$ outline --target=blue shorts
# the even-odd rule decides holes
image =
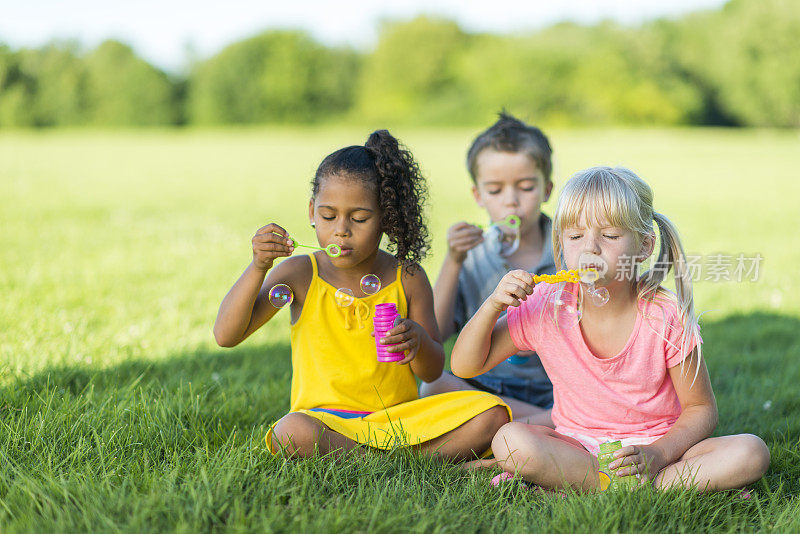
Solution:
[[[543,381],[517,377],[499,377],[487,375],[480,375],[469,379],[463,379],[469,384],[479,390],[484,391],[500,396],[508,397],[528,403],[546,409],[553,408],[553,396],[552,385],[549,380]]]
[[[322,412],[331,414],[345,419],[349,419],[362,418],[371,413],[369,412],[363,412],[344,410],[339,410],[322,408],[316,407],[318,408],[311,408],[310,411]]]

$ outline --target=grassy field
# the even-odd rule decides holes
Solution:
[[[800,136],[795,132],[700,130],[551,131],[556,157],[556,189],[575,171],[596,164],[621,164],[635,169],[654,187],[656,208],[677,223],[689,254],[763,256],[757,282],[702,282],[697,285],[697,308],[703,312],[705,351],[720,410],[718,433],[752,432],[764,437],[772,452],[772,467],[747,501],[727,494],[640,491],[633,495],[572,495],[565,500],[537,495],[513,483],[499,490],[488,486],[491,473],[472,474],[400,451],[359,460],[287,462],[270,456],[261,446],[266,426],[288,410],[289,382],[288,314],[284,312],[240,347],[224,350],[215,346],[210,330],[221,298],[250,260],[249,240],[255,229],[271,220],[282,224],[302,242],[314,238],[305,216],[310,178],[322,156],[343,145],[363,142],[368,131],[286,128],[279,130],[0,133],[0,531],[195,531],[199,530],[460,532],[521,530],[588,531],[800,530],[800,303],[798,219]],[[430,181],[433,253],[424,265],[433,280],[442,259],[446,226],[460,219],[483,221],[471,198],[463,161],[471,130],[400,130],[395,133],[414,151]]]

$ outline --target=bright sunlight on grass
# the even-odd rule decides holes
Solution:
[[[276,221],[304,243],[314,238],[306,217],[310,178],[322,157],[338,147],[363,142],[369,131],[329,129],[190,131],[1,133],[0,138],[0,524],[3,531],[196,531],[201,530],[470,532],[542,529],[552,531],[800,530],[800,314],[798,274],[797,200],[800,196],[800,138],[793,132],[705,130],[569,130],[549,132],[556,154],[555,191],[576,170],[599,164],[620,164],[636,170],[654,188],[656,209],[676,222],[689,255],[762,256],[757,282],[707,281],[697,284],[697,307],[702,316],[705,351],[720,411],[719,434],[751,432],[763,437],[771,449],[772,467],[747,501],[728,493],[700,495],[685,491],[640,491],[630,495],[570,495],[567,499],[538,495],[513,482],[500,489],[489,487],[490,473],[471,473],[402,451],[334,461],[287,462],[270,456],[262,447],[265,428],[289,409],[288,313],[284,312],[235,350],[216,347],[211,332],[220,299],[250,261],[250,237],[259,226]],[[432,254],[423,266],[434,280],[445,251],[445,228],[458,220],[482,222],[481,212],[473,203],[463,162],[472,130],[397,130],[393,132],[413,150],[429,180]],[[552,214],[555,197],[544,208]]]

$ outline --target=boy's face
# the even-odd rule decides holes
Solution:
[[[520,230],[523,235],[535,227],[539,219],[541,204],[549,199],[552,189],[552,182],[546,181],[543,173],[529,156],[520,152],[502,152],[489,148],[479,152],[476,161],[476,183],[473,187],[473,192],[476,202],[489,213],[492,222],[500,221],[511,215],[519,216],[521,220]]]

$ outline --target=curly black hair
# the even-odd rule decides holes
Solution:
[[[345,175],[361,179],[372,186],[378,196],[379,205],[382,211],[381,229],[389,238],[389,250],[410,272],[427,254],[430,247],[430,237],[423,213],[428,194],[427,185],[413,156],[399,141],[386,130],[378,130],[370,134],[364,146],[351,146],[340,149],[325,157],[319,166],[312,181],[312,195],[316,196],[319,191],[321,181],[328,176]]]
[[[543,172],[546,181],[550,181],[552,170],[552,149],[547,137],[539,128],[527,124],[503,110],[498,115],[498,120],[490,127],[477,136],[473,142],[467,154],[467,166],[474,183],[477,175],[477,158],[481,151],[487,148],[491,148],[497,151],[517,153],[522,152],[527,154]]]

